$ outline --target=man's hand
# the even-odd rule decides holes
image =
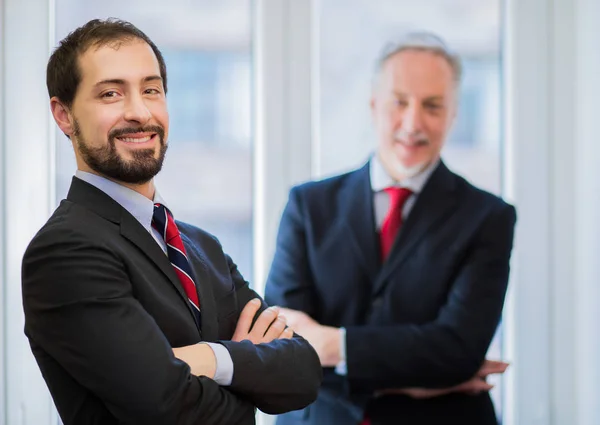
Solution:
[[[411,388],[399,389],[390,389],[378,392],[377,395],[396,394],[403,394],[418,399],[431,398],[458,392],[476,395],[476,394],[489,391],[494,387],[486,382],[487,375],[495,374],[501,374],[505,372],[509,365],[506,363],[499,361],[485,360],[484,364],[473,378],[463,383],[453,387],[441,389]]]
[[[319,356],[322,366],[329,367],[334,367],[341,361],[340,344],[341,335],[339,328],[330,327],[321,325],[305,313],[300,311],[285,308],[281,308],[280,311],[287,319],[288,326],[308,341],[313,347]]]
[[[241,341],[247,339],[255,344],[270,342],[275,339],[286,338],[293,338],[293,333],[292,329],[286,327],[286,318],[280,314],[279,307],[271,307],[262,312],[253,327],[251,322],[262,305],[259,299],[254,299],[246,304],[240,315],[232,341]],[[198,376],[206,376],[213,379],[215,375],[217,363],[215,353],[209,345],[201,343],[177,348],[173,348],[174,356],[187,363],[190,367],[192,374]]]
[[[213,379],[216,372],[216,357],[211,347],[206,344],[201,343],[172,349],[176,357],[189,365],[193,375],[200,376],[206,376]]]
[[[286,317],[280,314],[280,309],[277,307],[270,307],[263,311],[252,326],[253,319],[261,307],[261,303],[259,299],[254,299],[247,303],[240,315],[232,340],[238,342],[245,340],[250,340],[253,344],[267,343],[277,339],[288,339],[293,337],[293,330],[286,327]]]

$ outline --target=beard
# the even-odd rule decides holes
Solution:
[[[430,144],[430,142],[426,135],[422,133],[411,134],[402,129],[400,129],[394,133],[394,140],[398,143],[408,144],[414,146],[426,146]],[[431,159],[426,159],[418,163],[411,166],[406,166],[399,160],[395,160],[393,166],[396,172],[397,173],[405,178],[410,178],[414,177],[420,173],[431,163]]]
[[[426,168],[429,163],[427,161],[416,164],[414,166],[408,167],[403,164],[399,161],[395,161],[393,165],[397,173],[405,178],[412,178],[416,176],[422,172]]]
[[[84,161],[91,169],[104,176],[114,180],[132,184],[142,184],[146,183],[159,173],[162,167],[168,146],[164,139],[164,129],[160,126],[150,126],[125,128],[112,130],[108,136],[108,145],[100,147],[92,147],[84,140],[79,123],[75,118],[73,133],[77,147]],[[156,133],[160,141],[158,158],[155,158],[155,148],[132,150],[131,154],[132,158],[128,161],[121,157],[117,151],[115,140],[118,136],[143,132]]]

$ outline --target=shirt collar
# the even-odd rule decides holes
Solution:
[[[377,154],[373,154],[370,163],[370,172],[371,188],[373,192],[378,192],[390,187],[398,187],[407,188],[416,194],[420,193],[427,182],[429,178],[440,162],[439,158],[431,163],[422,171],[416,175],[399,182],[395,181],[385,170]]]
[[[134,217],[147,231],[151,232],[151,224],[154,211],[154,203],[160,203],[167,206],[157,190],[155,189],[154,202],[139,193],[133,190],[99,175],[77,170],[75,174],[76,177],[94,186],[109,196],[118,203]]]

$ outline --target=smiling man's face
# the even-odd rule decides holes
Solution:
[[[71,108],[66,111],[70,125],[61,128],[73,141],[79,170],[95,173],[120,182],[135,184],[142,184],[151,180],[161,169],[167,147],[169,120],[164,89],[157,58],[149,45],[142,40],[134,39],[98,47],[92,45],[78,59],[81,80]]]
[[[389,175],[398,181],[417,174],[438,158],[456,114],[457,98],[457,87],[454,72],[448,61],[440,55],[430,52],[410,49],[396,54],[387,59],[381,70],[379,77],[373,91],[371,102],[372,115],[378,139],[377,151],[380,159]]]

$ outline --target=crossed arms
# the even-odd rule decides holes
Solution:
[[[248,317],[253,311],[266,308],[265,303],[251,304],[244,311],[235,333],[229,341],[219,341],[230,353],[234,366],[233,380],[230,387],[219,386],[211,377],[213,354],[201,350],[192,356],[194,348],[174,351],[191,364],[192,368],[175,356],[173,349],[157,322],[134,296],[130,277],[122,259],[105,244],[90,241],[89,236],[74,232],[57,238],[56,232],[42,231],[28,248],[23,263],[23,295],[27,335],[38,353],[43,350],[44,356],[36,357],[51,390],[63,385],[64,380],[78,383],[63,394],[52,392],[64,423],[89,423],[74,418],[69,393],[91,393],[84,403],[104,406],[119,423],[176,424],[253,424],[256,407],[268,413],[278,413],[303,407],[315,400],[322,373],[315,352],[305,340],[286,331],[276,322],[262,339],[256,339],[257,330],[248,328]],[[257,297],[237,272],[234,264],[228,259],[238,303],[238,317],[249,301]],[[273,312],[262,313],[256,324],[258,329]],[[300,365],[301,373],[289,365],[294,363]]]

